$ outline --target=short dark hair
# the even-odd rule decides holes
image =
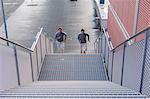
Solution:
[[[83,29],[81,29],[81,31],[86,31]]]
[[[58,30],[62,30],[61,26],[60,28],[59,26]]]

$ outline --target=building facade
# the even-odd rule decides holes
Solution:
[[[114,47],[116,46],[125,40],[137,33],[141,31],[150,25],[150,0],[110,0],[110,4],[108,14],[108,32],[111,38],[112,43]],[[143,36],[142,35],[139,39],[139,37],[135,40],[138,41],[143,39]]]

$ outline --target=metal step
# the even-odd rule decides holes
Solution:
[[[107,80],[105,69],[102,62],[101,55],[99,54],[87,54],[89,55],[71,54],[58,55],[54,54],[56,55],[47,55],[45,59],[44,63],[42,67],[39,79],[40,81],[35,82],[25,86],[20,86],[17,88],[7,90],[3,91],[0,91],[0,99],[51,99],[49,98],[55,99],[53,98],[60,99],[93,99],[91,98],[98,99],[145,99],[146,97],[137,92],[134,91],[118,85],[108,81]]]
[[[83,98],[90,99],[92,98],[97,99],[113,99],[111,98],[120,99],[145,99],[145,96],[124,87],[122,87],[108,81],[38,81],[26,86],[22,86],[15,89],[12,89],[4,91],[0,91],[0,99],[47,99],[52,98],[63,99],[67,98],[70,99],[79,99]]]
[[[101,55],[99,54],[90,54],[86,55],[76,54],[56,54],[58,55],[54,54],[56,55],[46,55],[44,63],[42,67],[41,72],[39,78],[40,81],[51,80],[51,81],[56,80],[107,80],[105,69],[102,62]]]

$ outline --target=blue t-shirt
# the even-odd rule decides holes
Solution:
[[[88,37],[88,42],[89,40],[89,35],[86,33],[81,33],[79,34],[78,35],[78,39],[80,43],[87,43],[86,37]]]
[[[55,38],[58,42],[62,42],[66,40],[67,34],[64,32],[57,32],[55,36]]]

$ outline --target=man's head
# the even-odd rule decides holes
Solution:
[[[81,29],[82,34],[85,30],[83,29]]]
[[[60,27],[59,26],[58,31],[62,32],[62,27]]]

